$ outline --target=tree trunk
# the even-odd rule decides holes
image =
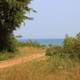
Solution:
[[[4,31],[2,33],[0,30],[0,51],[12,51],[13,49],[13,44],[11,38],[12,36],[11,35]]]

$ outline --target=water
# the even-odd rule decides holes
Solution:
[[[63,43],[63,39],[31,39],[32,42],[39,43],[43,45],[50,45],[48,44],[57,45],[62,45]],[[27,42],[29,40],[27,39],[18,39],[18,41],[23,42]]]

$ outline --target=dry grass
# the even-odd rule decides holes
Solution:
[[[80,80],[80,75],[79,77],[80,73],[80,65],[76,64],[75,67],[67,69],[67,68],[63,70],[62,69],[58,70],[60,69],[57,70],[57,68],[55,68],[56,70],[55,71],[51,70],[51,66],[49,66],[49,63],[45,60],[38,61],[34,60],[33,61],[26,63],[24,63],[20,65],[16,65],[10,68],[5,69],[1,69],[0,72],[0,80]]]
[[[41,61],[34,60],[24,63],[16,65],[15,65],[12,67],[7,68],[3,69],[0,69],[0,80],[80,80],[80,63],[75,61],[71,61],[66,59],[61,61],[60,60],[58,57],[56,57],[53,62],[53,65],[51,61],[51,63],[47,60],[39,60]],[[43,50],[35,48],[36,49],[32,48],[21,48],[21,49],[19,48],[20,53],[21,51],[21,56],[25,55],[34,54],[36,54],[40,52],[43,52]],[[64,68],[62,66],[63,64]],[[23,55],[22,54],[23,52]],[[26,54],[27,53],[29,54]]]
[[[36,54],[40,53],[44,53],[45,50],[41,48],[37,48],[36,46],[36,48],[32,47],[18,47],[16,52],[14,53],[10,53],[6,52],[4,53],[0,53],[0,61],[2,61],[16,58],[21,57],[27,56],[35,53]]]
[[[28,47],[19,47],[18,50],[20,55],[25,56],[23,55],[35,54],[41,53],[45,52],[45,50],[41,48]]]

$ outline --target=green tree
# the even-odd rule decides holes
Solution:
[[[22,22],[24,22],[25,19],[33,19],[26,16],[24,15],[27,13],[31,10],[28,6],[28,4],[32,1],[30,0],[0,0],[0,51],[7,50],[8,51],[12,51],[12,48],[14,48],[14,46],[12,42],[13,36],[13,31],[17,29],[15,28],[19,28]]]
[[[69,54],[70,54],[70,57],[73,57],[71,58],[76,57],[79,59],[80,59],[80,33],[79,33],[74,37],[70,37],[67,35],[64,40],[64,51]]]
[[[67,53],[73,53],[74,51],[73,47],[74,49],[74,43],[75,39],[74,38],[67,35],[66,34],[64,41],[64,46],[63,44],[64,48],[64,51]]]
[[[80,54],[80,32],[76,35],[75,40],[75,52]]]

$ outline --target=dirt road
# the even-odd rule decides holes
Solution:
[[[13,66],[17,64],[19,64],[30,61],[36,59],[42,59],[40,58],[44,57],[44,53],[40,53],[36,54],[33,54],[26,56],[21,57],[11,60],[4,61],[0,62],[0,69],[1,69]]]

